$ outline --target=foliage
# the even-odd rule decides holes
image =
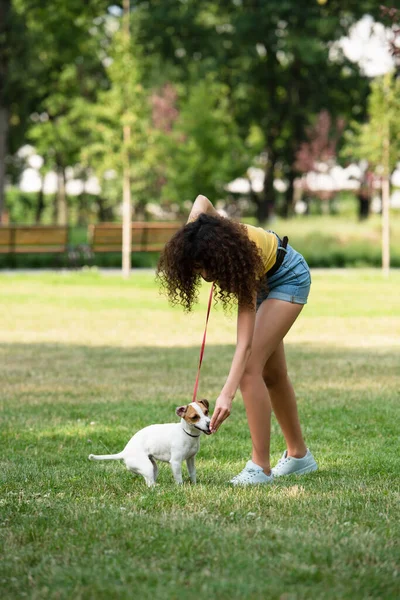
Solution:
[[[156,91],[151,95],[152,115],[152,121],[155,128],[160,131],[166,133],[170,133],[176,120],[179,115],[176,105],[177,101],[177,92],[174,86],[169,82],[164,85],[160,91],[156,92]]]
[[[400,80],[392,74],[388,74],[381,78],[376,78],[371,84],[371,93],[368,100],[368,122],[363,124],[353,123],[353,129],[346,134],[346,145],[343,151],[343,156],[349,158],[364,159],[374,166],[382,168],[383,162],[384,141],[388,135],[389,145],[389,168],[391,172],[394,168],[400,157]]]
[[[224,194],[223,189],[224,184],[243,172],[246,166],[248,153],[240,138],[237,126],[232,116],[232,111],[228,88],[211,77],[194,83],[189,87],[187,96],[180,98],[179,113],[172,127],[171,132],[163,137],[166,184],[162,189],[162,198],[178,202],[193,199],[199,193],[215,198]]]
[[[109,178],[114,179],[113,192],[114,202],[122,197],[122,171],[126,152],[128,152],[131,169],[131,180],[134,199],[139,203],[147,201],[152,180],[153,165],[156,158],[155,152],[154,133],[150,119],[150,105],[148,96],[141,82],[140,51],[133,40],[124,35],[123,31],[118,30],[114,34],[109,50],[107,73],[109,81],[109,89],[99,93],[96,104],[92,105],[81,103],[77,106],[76,117],[80,119],[88,141],[80,153],[83,163],[93,168],[102,183]],[[123,130],[126,125],[130,127],[130,141],[127,147],[123,142]]]
[[[97,56],[94,52],[93,35],[89,32],[90,24],[101,4],[100,0],[92,0],[83,5],[77,0],[73,0],[67,4],[59,0],[55,0],[50,6],[45,6],[37,0],[14,0],[13,4],[15,17],[19,17],[24,26],[24,31],[21,39],[25,44],[29,57],[28,69],[23,72],[14,65],[13,78],[19,78],[20,90],[34,103],[34,109],[39,114],[46,110],[48,98],[52,95],[56,111],[50,111],[50,113],[65,109],[69,98],[75,94],[89,95],[96,85],[101,85],[102,72],[99,63],[95,64]],[[18,109],[22,104],[16,102],[13,108]]]
[[[216,73],[219,81],[229,87],[234,118],[242,140],[247,140],[252,127],[256,125],[263,134],[265,150],[267,154],[264,212],[259,212],[259,218],[267,216],[265,205],[274,203],[273,174],[278,165],[291,184],[295,175],[294,166],[295,154],[305,137],[310,118],[327,108],[335,120],[339,115],[349,120],[362,118],[368,88],[366,80],[362,78],[356,65],[351,63],[337,50],[335,59],[331,55],[331,45],[349,30],[351,25],[366,12],[376,16],[379,8],[374,1],[351,1],[344,4],[338,0],[322,3],[302,1],[276,0],[265,3],[238,2],[228,3],[203,2],[200,11],[195,0],[183,3],[178,0],[153,3],[151,14],[147,9],[147,3],[140,3],[137,14],[139,40],[153,52],[175,66],[183,83],[188,82],[188,74],[195,72],[199,81],[210,73]],[[287,200],[291,199],[292,188],[289,184]]]
[[[314,2],[289,0],[264,3],[240,2],[224,3],[171,0],[167,2],[138,0],[132,10],[132,46],[123,49],[116,26],[121,19],[120,2],[110,4],[107,0],[69,1],[56,0],[48,7],[38,0],[14,0],[11,27],[16,52],[11,57],[6,79],[8,88],[17,91],[11,107],[11,122],[20,124],[10,129],[9,148],[13,153],[24,140],[32,140],[45,160],[45,170],[77,165],[85,177],[93,169],[102,178],[103,196],[98,201],[101,214],[119,205],[121,197],[121,132],[124,123],[132,122],[132,192],[137,205],[143,207],[149,200],[179,203],[201,192],[217,198],[230,178],[243,174],[259,152],[263,153],[266,174],[264,190],[259,203],[258,218],[264,220],[276,201],[273,180],[276,171],[289,182],[286,200],[291,200],[296,154],[301,144],[307,141],[307,128],[322,110],[328,110],[333,119],[359,120],[363,117],[368,86],[355,64],[348,62],[334,44],[358,18],[367,12],[377,17],[378,7],[373,0]],[[169,104],[173,114],[168,126],[154,119],[154,111],[167,109],[155,105],[157,95]],[[127,89],[132,104],[128,107],[120,92]]]
[[[11,152],[16,151],[22,142],[31,142],[44,159],[43,174],[55,169],[63,180],[67,166],[76,166],[79,161],[80,148],[85,145],[72,114],[78,101],[94,102],[98,90],[108,85],[101,60],[100,41],[105,51],[108,41],[105,19],[98,18],[107,7],[106,0],[91,0],[83,4],[78,0],[73,0],[67,3],[56,0],[48,6],[37,0],[14,0],[13,5],[13,17],[24,33],[17,39],[23,56],[28,56],[26,63],[10,64],[10,77],[15,81],[19,96],[12,102],[10,123],[18,123],[19,127],[11,127],[8,138]],[[18,32],[16,24],[12,33]]]
[[[337,154],[337,147],[339,139],[343,131],[345,124],[339,117],[333,125],[329,112],[325,110],[320,112],[314,125],[307,127],[305,131],[307,140],[301,144],[299,149],[296,154],[296,161],[294,165],[295,169],[304,173],[318,169],[318,163],[331,163],[335,161]]]

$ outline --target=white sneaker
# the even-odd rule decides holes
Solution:
[[[244,468],[241,473],[232,478],[230,482],[234,485],[249,485],[264,484],[268,484],[272,483],[274,478],[272,474],[268,476],[264,472],[262,468],[251,460],[249,460]]]
[[[294,474],[299,475],[309,473],[317,470],[318,468],[316,461],[308,448],[305,456],[301,458],[295,458],[287,455],[287,450],[285,451],[275,467],[271,469],[274,477],[277,477]]]

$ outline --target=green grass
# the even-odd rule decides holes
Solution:
[[[208,287],[202,290],[201,303],[191,316],[171,308],[158,293],[150,273],[134,274],[129,282],[95,273],[0,276],[0,399],[2,404],[0,530],[3,544],[0,577],[2,598],[63,599],[280,599],[399,598],[399,484],[398,433],[400,390],[400,272],[385,280],[377,270],[340,271],[314,271],[311,299],[287,338],[288,367],[297,392],[304,434],[321,468],[316,474],[277,481],[271,488],[231,489],[227,483],[249,457],[250,441],[240,394],[235,401],[231,417],[217,435],[203,439],[197,461],[198,485],[175,487],[169,465],[161,465],[158,486],[150,490],[119,463],[89,463],[87,454],[120,450],[135,431],[149,423],[175,421],[174,408],[191,398],[203,328]],[[213,308],[199,392],[213,403],[225,380],[234,348],[235,319]],[[285,447],[282,436],[273,419],[272,458],[275,463]]]

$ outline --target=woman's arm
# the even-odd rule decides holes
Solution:
[[[209,214],[214,216],[218,216],[218,212],[215,209],[211,202],[206,197],[202,195],[198,195],[193,205],[187,222],[194,221],[201,213]]]
[[[244,373],[249,358],[251,354],[251,349],[256,313],[255,307],[256,303],[255,296],[253,307],[239,307],[238,311],[237,330],[237,343],[230,370],[227,380],[218,398],[210,425],[211,430],[215,432],[226,418],[230,415],[232,402]]]

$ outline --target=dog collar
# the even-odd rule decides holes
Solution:
[[[189,436],[195,438],[201,437],[199,436],[202,434],[197,435],[193,435],[189,433],[183,428],[182,428],[185,433]]]

